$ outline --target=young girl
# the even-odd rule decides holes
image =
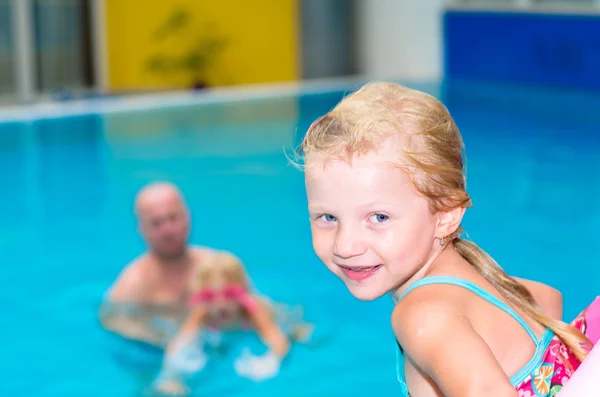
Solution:
[[[249,279],[240,260],[235,255],[222,251],[212,256],[210,261],[199,267],[191,282],[190,313],[177,334],[166,348],[163,369],[156,382],[157,389],[164,393],[179,395],[185,393],[182,378],[185,373],[196,372],[204,367],[207,360],[204,349],[206,343],[219,343],[218,338],[222,332],[243,329],[254,329],[269,349],[266,354],[256,357],[246,353],[236,361],[235,366],[239,375],[254,379],[263,379],[276,375],[282,361],[290,351],[290,340],[307,340],[313,327],[301,321],[297,318],[287,321],[290,328],[284,331],[280,325],[286,323],[285,316],[290,314],[283,310],[277,312],[274,305],[266,299],[251,292]]]
[[[306,186],[314,250],[323,263],[344,282],[351,293],[360,300],[372,300],[389,292],[396,303],[391,319],[398,346],[397,374],[403,396],[554,396],[571,376],[593,345],[585,334],[592,325],[584,312],[570,325],[561,322],[562,298],[558,292],[542,284],[510,277],[477,245],[461,238],[461,220],[471,201],[466,189],[462,152],[463,144],[459,130],[445,107],[430,95],[390,83],[371,83],[345,98],[331,111],[313,123],[302,144]],[[599,300],[592,305],[598,310]]]

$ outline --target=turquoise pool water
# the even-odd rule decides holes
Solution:
[[[193,212],[193,243],[232,250],[244,260],[258,289],[276,300],[304,306],[308,319],[316,323],[324,344],[315,347],[297,346],[277,378],[258,384],[236,378],[228,359],[215,365],[195,383],[195,396],[332,396],[393,395],[396,391],[394,340],[388,325],[391,302],[384,298],[367,304],[353,299],[342,284],[319,263],[311,249],[302,174],[287,164],[283,149],[292,150],[314,118],[331,108],[343,95],[342,90],[315,94],[122,112],[39,119],[31,123],[7,122],[0,124],[0,166],[2,178],[0,254],[3,262],[0,287],[2,357],[0,395],[19,397],[136,396],[144,390],[161,358],[157,352],[124,343],[102,331],[95,315],[103,293],[126,263],[143,251],[143,243],[137,234],[131,206],[134,195],[143,184],[156,179],[172,180],[181,187]],[[548,282],[562,290],[565,296],[565,319],[570,319],[599,292],[600,269],[593,254],[600,222],[597,199],[600,188],[600,144],[593,95],[549,94],[543,91],[467,85],[427,87],[445,98],[465,136],[468,161],[468,187],[476,206],[467,212],[465,225],[469,235],[492,254],[509,273]]]

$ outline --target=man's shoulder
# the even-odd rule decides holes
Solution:
[[[129,262],[124,268],[123,268],[111,287],[109,288],[108,295],[110,298],[120,300],[131,298],[131,296],[137,294],[142,287],[146,284],[146,279],[144,270],[151,259],[148,254],[143,254]]]
[[[194,258],[197,259],[201,260],[211,256],[215,255],[221,251],[217,249],[205,246],[195,245],[191,245],[189,248]]]
[[[144,273],[144,269],[148,267],[148,264],[154,260],[152,256],[148,253],[144,253],[135,258],[125,265],[121,273],[120,277],[123,277],[134,274],[140,274],[140,275]]]

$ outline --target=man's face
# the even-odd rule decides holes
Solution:
[[[140,209],[140,226],[141,232],[147,243],[154,252],[158,255],[165,258],[173,258],[182,254],[185,250],[189,236],[190,228],[190,222],[187,210],[181,199],[175,195],[165,195],[165,196],[147,199]]]

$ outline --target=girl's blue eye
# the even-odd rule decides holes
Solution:
[[[375,223],[382,223],[388,220],[389,218],[390,217],[384,214],[379,214],[379,213],[371,216],[371,221]]]
[[[325,220],[327,222],[333,222],[337,220],[335,217],[329,214],[323,214],[322,216],[321,214],[321,219]]]

